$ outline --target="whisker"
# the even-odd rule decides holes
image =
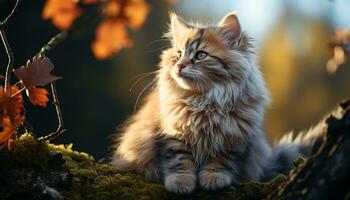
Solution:
[[[144,87],[141,91],[136,100],[134,108],[134,115],[136,113],[137,105],[139,101],[140,98],[145,91],[151,86],[152,86],[152,84],[157,80],[155,79],[153,80]]]
[[[171,47],[171,45],[167,45],[167,46],[160,47],[156,49],[146,51],[147,53],[151,53],[157,51],[163,50]]]
[[[166,38],[163,38],[149,42],[146,46],[148,47],[158,42],[163,42],[163,41],[167,42],[170,40]]]
[[[156,71],[148,72],[137,75],[131,78],[130,81],[133,81],[131,80],[136,79],[140,77],[145,75],[155,73],[159,71],[157,69]]]
[[[132,85],[129,90],[130,93],[136,86],[139,82],[145,78],[157,73],[159,71],[157,70],[155,71],[146,73],[139,75],[136,76],[131,79],[137,79]]]

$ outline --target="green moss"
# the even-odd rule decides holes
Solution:
[[[302,157],[298,157],[300,158],[295,159],[293,163],[295,167],[297,167],[302,164],[306,162],[306,158]]]
[[[29,192],[32,198],[43,199],[40,195],[40,188],[48,186],[55,189],[62,195],[64,199],[81,200],[97,199],[101,200],[114,199],[127,200],[138,199],[142,200],[161,199],[224,199],[260,199],[265,196],[286,178],[281,175],[272,181],[266,183],[252,182],[232,186],[223,190],[210,192],[197,189],[193,194],[180,196],[167,192],[162,184],[153,184],[145,183],[140,176],[130,173],[121,173],[116,171],[110,166],[106,164],[97,162],[90,155],[72,150],[72,145],[56,145],[48,143],[39,143],[29,134],[23,134],[16,142],[13,150],[9,151],[4,149],[0,152],[0,162],[4,163],[12,171],[6,171],[7,176],[2,176],[0,171],[0,179],[8,179],[15,178],[17,171],[25,168],[31,173],[34,171],[35,176],[30,176],[34,181],[17,183],[24,188],[28,188],[26,184],[31,184],[29,187],[36,191],[32,194]],[[9,194],[4,195],[1,193],[8,192],[5,187],[4,191],[0,189],[0,196],[10,199],[19,193],[24,192],[28,197],[28,191],[13,191],[13,195]],[[35,187],[32,185],[38,185],[37,178],[42,183],[43,187]],[[57,179],[57,175],[64,178]],[[35,172],[40,169],[40,173]]]
[[[26,133],[21,136],[15,143],[13,148],[10,152],[7,148],[2,149],[0,153],[0,162],[2,167],[15,168],[33,168],[43,170],[47,168],[48,158],[48,149],[46,144],[40,143],[34,139],[32,135]]]

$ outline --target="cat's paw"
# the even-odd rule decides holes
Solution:
[[[229,186],[232,182],[232,178],[230,174],[224,172],[210,171],[209,171],[204,170],[199,173],[199,183],[202,188],[208,190],[214,190],[223,188]]]
[[[179,173],[175,173],[170,175],[165,178],[165,188],[169,191],[180,194],[188,194],[192,192],[195,189],[196,185],[196,178],[195,176],[191,174]]]
[[[146,165],[145,166],[143,170],[144,177],[146,182],[155,183],[161,182],[160,181],[160,170],[158,166],[155,162],[151,162]]]

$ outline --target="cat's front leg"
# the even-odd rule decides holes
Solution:
[[[202,188],[208,190],[213,190],[220,189],[226,187],[230,185],[234,182],[236,182],[236,179],[233,172],[231,167],[226,166],[225,162],[228,162],[222,157],[218,157],[216,158],[210,159],[201,166],[198,173],[199,183]]]
[[[164,177],[164,183],[167,190],[177,193],[182,194],[186,194],[191,193],[195,189],[197,180],[196,171],[196,167],[193,160],[192,154],[183,142],[183,141],[171,138],[164,139],[164,144],[161,150],[160,154],[162,161],[162,169]]]
[[[206,160],[198,169],[198,177],[200,186],[204,189],[209,190],[214,190],[223,188],[235,183],[238,183],[247,179],[252,180],[257,179],[247,173],[247,171],[250,173],[255,173],[257,165],[256,160],[252,160],[251,153],[252,155],[252,147],[251,143],[246,142],[238,143],[234,146],[219,153],[216,156]]]

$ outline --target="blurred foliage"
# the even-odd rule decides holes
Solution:
[[[326,69],[326,64],[332,53],[329,49],[328,44],[331,39],[333,31],[327,22],[306,17],[300,18],[300,24],[298,28],[303,30],[303,34],[293,35],[288,32],[288,28],[293,26],[291,21],[297,13],[286,12],[286,14],[271,32],[260,50],[261,64],[272,98],[272,103],[268,111],[267,118],[267,129],[272,140],[288,131],[305,129],[314,124],[330,111],[337,102],[346,98],[349,94],[349,90],[350,80],[346,74],[350,75],[350,67],[341,68],[336,74],[329,74]]]
[[[350,31],[348,30],[338,28],[335,32],[335,35],[332,40],[330,44],[331,49],[333,50],[333,57],[328,60],[327,65],[327,71],[330,73],[335,73],[342,64],[346,63],[347,58],[350,50]]]

